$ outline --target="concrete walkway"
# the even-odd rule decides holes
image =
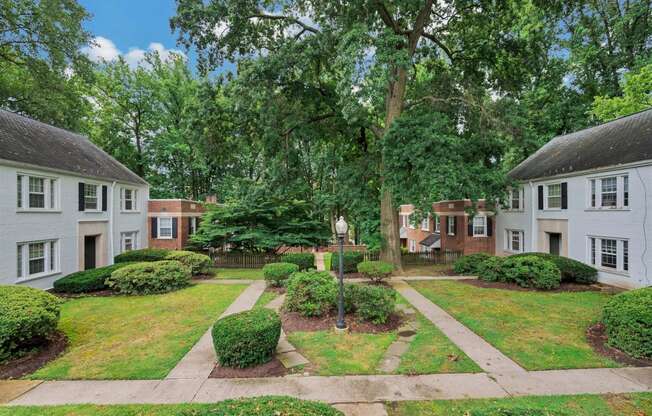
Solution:
[[[300,366],[309,364],[309,361],[301,354],[297,350],[287,339],[286,333],[281,328],[281,333],[276,350],[276,356],[286,368],[291,369]],[[279,296],[267,304],[265,307],[273,310],[278,313],[285,300],[285,294]]]

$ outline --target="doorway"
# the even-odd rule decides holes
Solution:
[[[97,236],[84,236],[84,270],[96,269],[96,254]]]
[[[555,255],[560,255],[561,249],[561,237],[562,239],[561,233],[548,233],[549,237],[549,253]]]

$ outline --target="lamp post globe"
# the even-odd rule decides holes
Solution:
[[[345,332],[347,328],[344,318],[344,296],[343,273],[343,244],[348,231],[348,225],[341,215],[335,225],[339,246],[339,254],[338,258],[339,262],[339,269],[338,278],[339,282],[338,305],[338,317],[336,323],[336,330],[339,332]]]

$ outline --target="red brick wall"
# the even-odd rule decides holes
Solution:
[[[148,217],[159,217],[163,216],[177,218],[177,238],[167,239],[153,239],[151,232],[151,219],[148,220],[148,229],[149,247],[178,250],[182,249],[187,246],[189,236],[190,226],[188,217],[197,216],[205,211],[202,203],[185,200],[150,200],[148,203]]]

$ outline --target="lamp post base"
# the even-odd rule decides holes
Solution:
[[[348,326],[347,326],[343,328],[339,328],[336,326],[334,326],[334,330],[336,334],[344,334],[348,333]]]

